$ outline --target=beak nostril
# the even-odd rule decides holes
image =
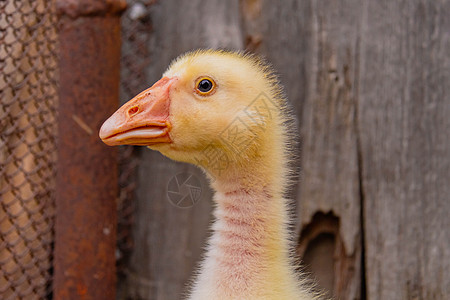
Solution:
[[[139,107],[135,106],[131,108],[128,110],[128,115],[131,116],[135,114],[139,111]]]

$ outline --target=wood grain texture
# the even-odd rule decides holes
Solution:
[[[361,36],[361,66],[359,80],[359,105],[358,124],[361,137],[366,255],[367,261],[367,285],[368,299],[448,299],[450,295],[450,220],[450,187],[449,183],[450,163],[449,131],[450,127],[450,97],[448,91],[450,84],[450,1],[366,1]]]
[[[306,253],[309,261],[327,260],[322,254],[325,248],[331,264],[321,267],[321,272],[316,277],[320,286],[328,288],[329,294],[342,299],[359,299],[361,282],[361,242],[359,177],[356,130],[355,125],[356,101],[357,57],[359,32],[357,24],[361,23],[360,15],[361,5],[358,1],[286,1],[281,5],[274,5],[269,1],[244,1],[242,5],[246,31],[246,39],[255,50],[266,56],[280,74],[280,78],[286,89],[286,93],[297,115],[302,142],[300,155],[302,172],[298,192],[294,195],[297,199],[297,231],[302,233],[299,254],[303,257]],[[328,235],[332,236],[333,244],[329,243],[330,239],[321,239]],[[333,226],[328,225],[331,219]],[[318,213],[326,216],[322,218]],[[254,45],[256,39],[258,44]]]
[[[318,212],[332,214],[338,218],[338,227],[334,233],[335,243],[328,255],[334,257],[334,264],[327,272],[333,273],[332,295],[339,299],[360,299],[361,289],[361,243],[359,174],[357,148],[357,134],[355,126],[356,100],[356,81],[358,70],[358,30],[360,5],[359,1],[338,1],[331,3],[327,1],[311,1],[309,32],[305,37],[310,40],[308,44],[310,48],[305,59],[306,74],[309,78],[300,127],[303,142],[301,163],[303,172],[298,193],[300,225],[303,229],[314,224],[319,229],[323,224],[314,222]],[[300,247],[307,247],[321,241],[321,235],[333,232],[318,230],[316,236]],[[323,255],[318,252],[309,259],[319,261],[323,259]],[[319,277],[319,284],[323,279]]]
[[[447,299],[450,295],[449,179],[450,165],[448,136],[450,131],[450,99],[446,90],[450,85],[450,1],[371,1],[341,0],[337,1],[289,0],[276,4],[268,0],[214,1],[170,1],[158,2],[152,6],[150,14],[153,25],[150,44],[151,62],[147,74],[148,86],[156,81],[172,59],[188,50],[206,47],[236,49],[246,48],[266,57],[278,72],[297,117],[301,140],[301,177],[292,194],[296,201],[296,230],[300,244],[297,250],[310,266],[321,286],[338,299]],[[200,257],[207,234],[211,208],[210,201],[211,193],[202,174],[194,167],[175,163],[147,149],[142,149],[140,160],[137,220],[134,234],[136,243],[130,266],[124,295],[132,299],[179,299],[184,287]],[[170,178],[183,170],[194,173],[201,179],[205,191],[199,203],[191,209],[181,210],[167,202],[166,186]]]

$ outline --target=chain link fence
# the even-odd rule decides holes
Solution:
[[[0,2],[0,168],[0,291],[1,299],[43,299],[50,296],[51,292],[52,260],[54,212],[54,184],[56,152],[57,58],[58,40],[56,26],[57,20],[51,0],[14,0]]]
[[[56,148],[58,89],[58,38],[57,25],[58,21],[53,0],[0,0],[0,299],[52,299],[52,281],[55,203]],[[151,2],[129,0],[129,10],[125,13],[122,24],[123,36],[122,72],[121,93],[122,102],[126,101],[146,87],[143,79],[148,62],[147,38],[150,31],[150,23],[142,12]],[[126,259],[133,246],[132,231],[134,207],[133,202],[135,188],[136,154],[138,149],[131,147],[121,147],[118,165],[120,169],[118,207],[117,261],[119,274],[124,271]]]

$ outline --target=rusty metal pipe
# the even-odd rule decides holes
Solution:
[[[54,275],[54,299],[115,299],[116,274],[115,267],[117,178],[117,154],[115,148],[105,146],[98,137],[98,132],[102,122],[118,108],[120,45],[120,13],[126,6],[125,2],[120,0],[57,0],[56,4],[60,18],[59,27],[60,51],[60,71],[58,133],[58,159],[57,170]]]

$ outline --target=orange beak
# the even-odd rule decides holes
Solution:
[[[171,142],[169,134],[171,127],[169,120],[170,106],[170,86],[178,79],[175,77],[171,78],[163,77],[150,88],[142,92],[126,103],[115,112],[110,118],[105,121],[100,130],[99,135],[103,142],[109,146],[122,145],[138,145],[147,146],[159,143],[167,143]]]

